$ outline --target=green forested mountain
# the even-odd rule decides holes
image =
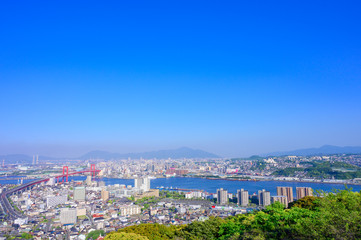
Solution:
[[[326,161],[320,162],[307,162],[313,166],[305,168],[297,168],[291,167],[283,169],[278,170],[272,173],[275,176],[280,176],[295,177],[300,172],[304,172],[306,177],[315,178],[324,178],[329,179],[333,178],[338,179],[346,179],[361,178],[361,168],[347,163],[341,162],[333,162],[333,163]]]

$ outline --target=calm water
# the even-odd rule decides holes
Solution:
[[[251,181],[238,181],[216,180],[212,180],[197,178],[160,178],[158,179],[151,179],[151,188],[162,187],[176,187],[186,189],[194,189],[203,190],[207,192],[214,193],[216,192],[218,188],[222,188],[226,189],[231,193],[236,193],[238,188],[239,189],[243,188],[249,191],[250,194],[256,193],[259,190],[265,189],[271,192],[271,195],[277,195],[276,188],[277,186],[281,186],[294,187],[294,196],[296,193],[295,187],[310,187],[315,190],[331,191],[334,189],[345,189],[345,185],[339,184],[313,183],[287,182],[271,181],[259,181],[255,182]],[[134,180],[130,179],[120,179],[106,178],[102,178],[98,180],[104,181],[106,185],[121,184],[130,185],[134,186]],[[17,180],[2,180],[0,177],[0,184],[17,184]],[[69,177],[69,180],[85,180],[86,176],[75,176],[73,177]],[[361,185],[350,185],[349,187],[353,189],[353,191],[361,191]],[[24,180],[24,183],[28,182],[33,180]]]

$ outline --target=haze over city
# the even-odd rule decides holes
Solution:
[[[361,146],[361,141],[361,69],[359,2],[349,1],[340,5],[337,1],[291,3],[275,5],[271,2],[251,3],[232,2],[231,6],[214,2],[143,2],[140,7],[138,2],[103,4],[96,2],[72,2],[71,7],[54,2],[17,2],[7,1],[0,8],[1,35],[0,72],[0,155],[17,153],[46,155],[57,157],[74,157],[93,150],[103,150],[121,153],[138,152],[177,148],[185,146],[210,152],[225,157],[241,157],[271,152],[322,146],[326,144],[341,146]]]

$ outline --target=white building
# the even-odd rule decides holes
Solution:
[[[92,184],[92,177],[91,176],[87,176],[86,180],[86,184],[89,186],[93,185]]]
[[[67,200],[67,196],[63,195],[61,196],[48,196],[46,199],[46,204],[48,208],[51,207],[56,206],[60,204],[65,204],[65,203]]]
[[[141,208],[139,206],[135,205],[124,205],[119,208],[120,216],[134,215],[142,213],[141,212]]]
[[[77,209],[66,208],[62,208],[60,214],[60,220],[61,224],[75,224],[77,220]]]
[[[185,194],[185,198],[189,199],[194,198],[203,198],[204,196],[202,192],[198,191],[193,191],[195,192],[189,192]]]
[[[144,191],[145,192],[149,191],[150,187],[150,179],[147,177],[137,177],[136,179],[135,177],[134,187],[137,188],[138,188]]]
[[[237,190],[237,204],[243,206],[248,206],[249,202],[249,194],[247,190],[241,189],[242,190]]]
[[[51,186],[55,185],[55,178],[49,178],[49,180],[46,184]]]
[[[217,189],[217,203],[220,204],[227,204],[228,202],[228,191],[223,189],[224,188],[219,188],[221,189]]]
[[[14,224],[17,224],[21,226],[22,225],[24,225],[28,223],[28,218],[27,217],[25,218],[18,218],[14,220]]]
[[[79,201],[85,201],[85,187],[75,187],[74,190],[74,200]]]

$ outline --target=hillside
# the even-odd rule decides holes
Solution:
[[[346,179],[361,178],[361,168],[353,165],[342,162],[333,162],[335,163],[327,162],[307,162],[307,164],[311,164],[312,166],[304,168],[301,167],[297,168],[287,168],[278,170],[272,173],[275,176],[296,177],[296,175],[300,173],[304,174],[304,177],[316,178],[323,179],[321,178],[329,179],[333,178],[338,179]]]
[[[276,152],[265,154],[263,155],[268,156],[275,156],[292,155],[301,156],[320,155],[341,154],[361,154],[361,147],[359,146],[348,146],[342,147],[329,145],[325,145],[319,148],[311,148],[301,149],[289,151],[280,152]]]
[[[222,240],[241,239],[317,239],[361,239],[361,194],[358,192],[352,192],[349,190],[343,190],[333,194],[328,194],[325,198],[313,197],[306,197],[291,203],[289,209],[284,209],[284,206],[278,202],[269,206],[265,210],[245,214],[241,214],[224,219],[211,217],[208,221],[195,221],[190,224],[177,226],[171,225],[168,226],[156,224],[141,224],[123,228],[115,232],[107,234],[104,240],[119,239],[141,239],[145,240],[172,239],[184,240],[187,239],[214,240],[218,239]]]

